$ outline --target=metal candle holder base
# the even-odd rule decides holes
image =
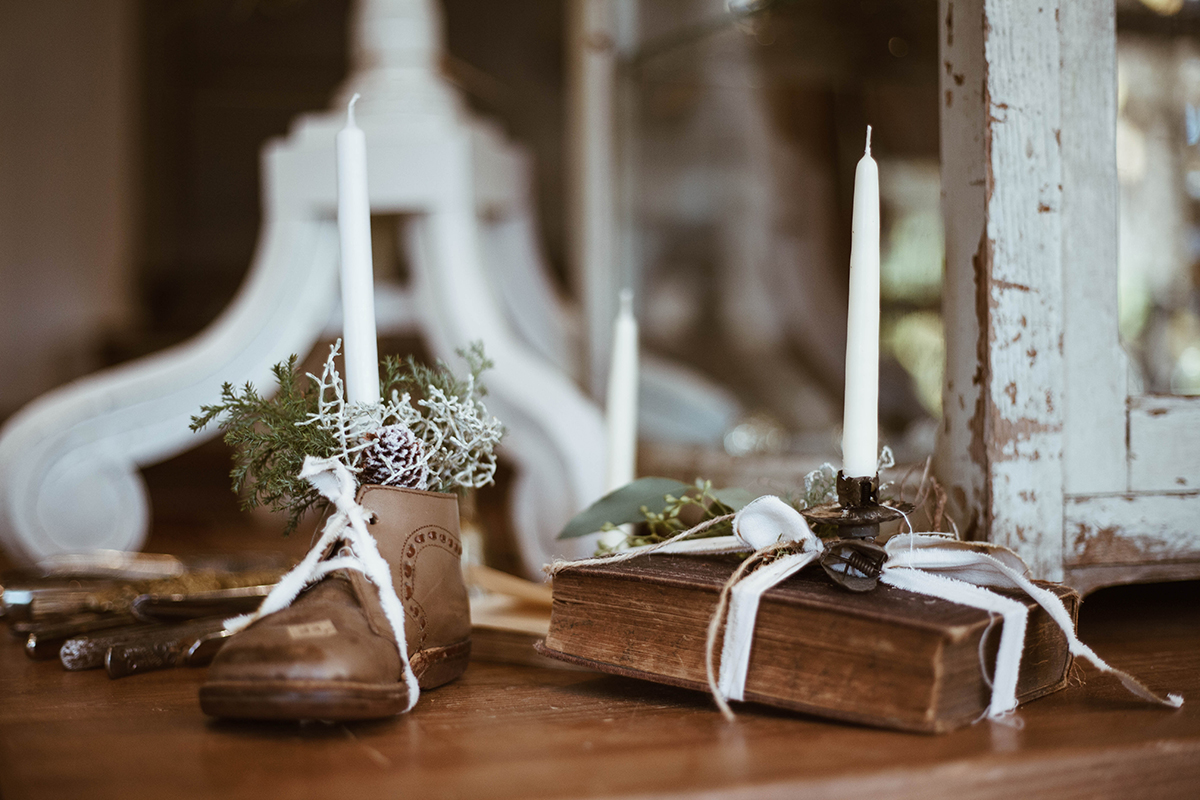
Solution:
[[[909,504],[899,503],[885,507],[878,503],[878,476],[848,478],[839,470],[837,477],[837,489],[838,501],[803,510],[802,515],[813,525],[831,525],[838,528],[839,538],[873,540],[878,535],[880,524],[902,518],[902,512],[912,509]]]

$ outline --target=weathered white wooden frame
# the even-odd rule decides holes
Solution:
[[[1119,342],[1117,305],[1116,38],[1113,0],[940,0],[941,158],[947,258],[944,300],[947,352],[944,416],[937,453],[937,474],[950,491],[953,508],[972,536],[1012,547],[1028,561],[1037,577],[1064,580],[1083,591],[1114,583],[1200,577],[1200,398],[1128,395],[1126,359]]]

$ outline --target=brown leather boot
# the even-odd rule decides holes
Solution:
[[[264,617],[232,637],[215,658],[199,695],[204,713],[228,718],[353,720],[384,717],[401,713],[411,705],[400,652],[377,587],[358,570],[339,568],[304,591],[288,607]],[[454,495],[392,487],[366,486],[359,490],[357,502],[375,515],[368,529],[390,570],[395,591],[403,606],[405,637],[410,664],[421,690],[439,686],[463,674],[470,655],[469,605],[461,571],[457,499]],[[345,555],[334,541],[322,559]]]

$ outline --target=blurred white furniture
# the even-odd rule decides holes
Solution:
[[[440,10],[428,0],[362,0],[354,20],[354,71],[342,93],[361,92],[358,118],[367,135],[372,212],[403,215],[413,275],[408,288],[381,286],[381,319],[394,328],[412,327],[424,335],[435,355],[453,362],[455,349],[482,339],[497,367],[488,377],[489,407],[509,428],[503,452],[519,467],[512,516],[529,572],[536,572],[552,552],[575,556],[583,545],[553,542],[564,520],[602,492],[604,439],[601,411],[576,388],[565,370],[571,359],[562,333],[566,328],[537,256],[527,193],[529,174],[523,155],[490,126],[471,118],[436,69],[441,46]],[[263,156],[264,223],[253,267],[235,302],[214,325],[180,347],[83,379],[41,397],[12,418],[0,435],[0,539],[13,557],[30,562],[51,554],[100,548],[136,549],[146,534],[150,509],[137,467],[165,459],[198,443],[187,424],[201,404],[216,400],[222,381],[270,386],[269,367],[292,353],[307,353],[326,327],[336,306],[337,233],[334,135],[342,123],[344,100],[339,98],[332,113],[301,118],[287,139],[268,145]],[[505,301],[526,313],[506,314]]]

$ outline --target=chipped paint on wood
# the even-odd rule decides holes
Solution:
[[[971,519],[978,534],[1019,551],[1039,577],[1059,578],[1062,565],[1062,355],[1058,346],[1062,323],[1061,232],[1062,185],[1060,152],[1059,39],[1055,3],[943,0],[943,19],[952,20],[953,44],[944,39],[941,90],[953,93],[955,102],[942,112],[943,183],[947,234],[947,291],[943,302],[948,333],[947,420],[939,450],[939,475],[976,507]]]
[[[1200,425],[1200,397],[1162,396],[1145,395],[1129,398],[1128,421],[1129,450],[1128,455],[1130,490],[1135,491],[1192,491],[1200,489]],[[1196,526],[1195,536],[1200,542],[1200,526]],[[1200,511],[1200,501],[1198,501],[1192,515]]]
[[[939,40],[943,70],[939,72],[940,90],[948,100],[941,112],[940,154],[947,268],[943,289],[943,316],[946,333],[947,359],[943,397],[944,418],[937,443],[936,470],[949,495],[948,511],[967,538],[985,538],[985,431],[982,387],[987,383],[987,340],[978,323],[980,307],[986,309],[986,297],[977,290],[990,247],[985,231],[986,197],[989,182],[983,150],[985,73],[983,54],[982,0],[941,0],[939,12],[944,34]]]
[[[1109,565],[1128,565],[1171,562],[1200,561],[1200,538],[1197,534],[1195,509],[1200,501],[1200,491],[1175,494],[1130,494],[1069,497],[1064,508],[1065,517],[1066,563],[1070,566]]]

